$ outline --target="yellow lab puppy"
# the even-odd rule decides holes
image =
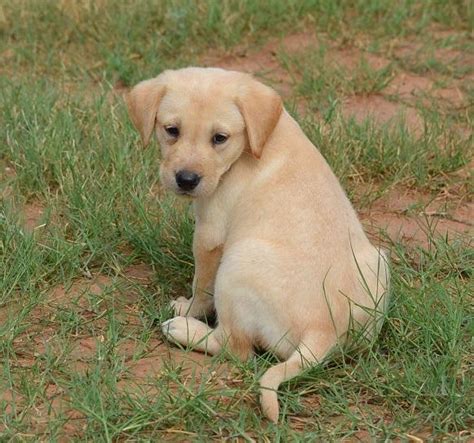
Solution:
[[[214,355],[224,347],[242,359],[250,358],[255,346],[273,351],[283,362],[270,368],[261,379],[261,403],[265,415],[276,423],[279,410],[276,391],[280,383],[297,375],[308,365],[321,362],[333,347],[344,340],[353,327],[363,328],[365,336],[377,333],[387,303],[388,269],[383,253],[370,244],[346,195],[325,160],[282,106],[281,98],[275,91],[243,73],[213,68],[188,68],[164,72],[156,78],[138,83],[126,97],[131,118],[146,145],[155,131],[162,150],[160,177],[165,188],[193,199],[196,223],[194,237],[195,274],[192,299],[182,297],[172,303],[176,316],[162,325],[163,333],[173,341]],[[198,319],[216,310],[218,322],[214,330]]]

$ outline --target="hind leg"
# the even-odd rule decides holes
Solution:
[[[179,316],[171,319],[161,324],[162,331],[169,340],[197,351],[208,353],[212,355],[216,355],[224,348],[228,349],[230,353],[243,360],[248,359],[253,352],[253,350],[251,342],[235,334],[227,334],[220,325],[214,330],[206,324],[192,317],[187,317]]]
[[[216,331],[204,323],[192,317],[177,316],[161,324],[161,328],[167,339],[178,344],[192,348],[194,350],[208,353],[212,355],[216,354],[221,350],[222,346],[216,335]]]

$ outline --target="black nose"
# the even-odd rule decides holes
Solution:
[[[200,183],[201,177],[197,174],[193,172],[185,170],[182,170],[177,172],[175,176],[176,182],[179,188],[185,191],[189,191],[194,189]]]

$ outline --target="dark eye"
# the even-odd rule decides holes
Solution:
[[[175,138],[179,137],[180,133],[179,128],[175,126],[165,126],[165,128],[164,128],[168,135],[169,135],[174,138]]]
[[[221,133],[215,133],[212,139],[212,143],[216,145],[222,144],[224,143],[228,140],[229,136],[225,134]]]

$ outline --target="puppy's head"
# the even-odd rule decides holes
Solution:
[[[162,149],[162,160],[160,168],[160,175],[163,185],[176,193],[196,197],[208,197],[215,191],[222,176],[246,150],[258,159],[261,155],[264,145],[277,123],[282,110],[281,99],[275,91],[245,74],[213,68],[188,68],[174,71],[166,71],[154,79],[143,81],[131,90],[126,99],[131,119],[141,135],[144,145],[148,144],[154,131]]]

